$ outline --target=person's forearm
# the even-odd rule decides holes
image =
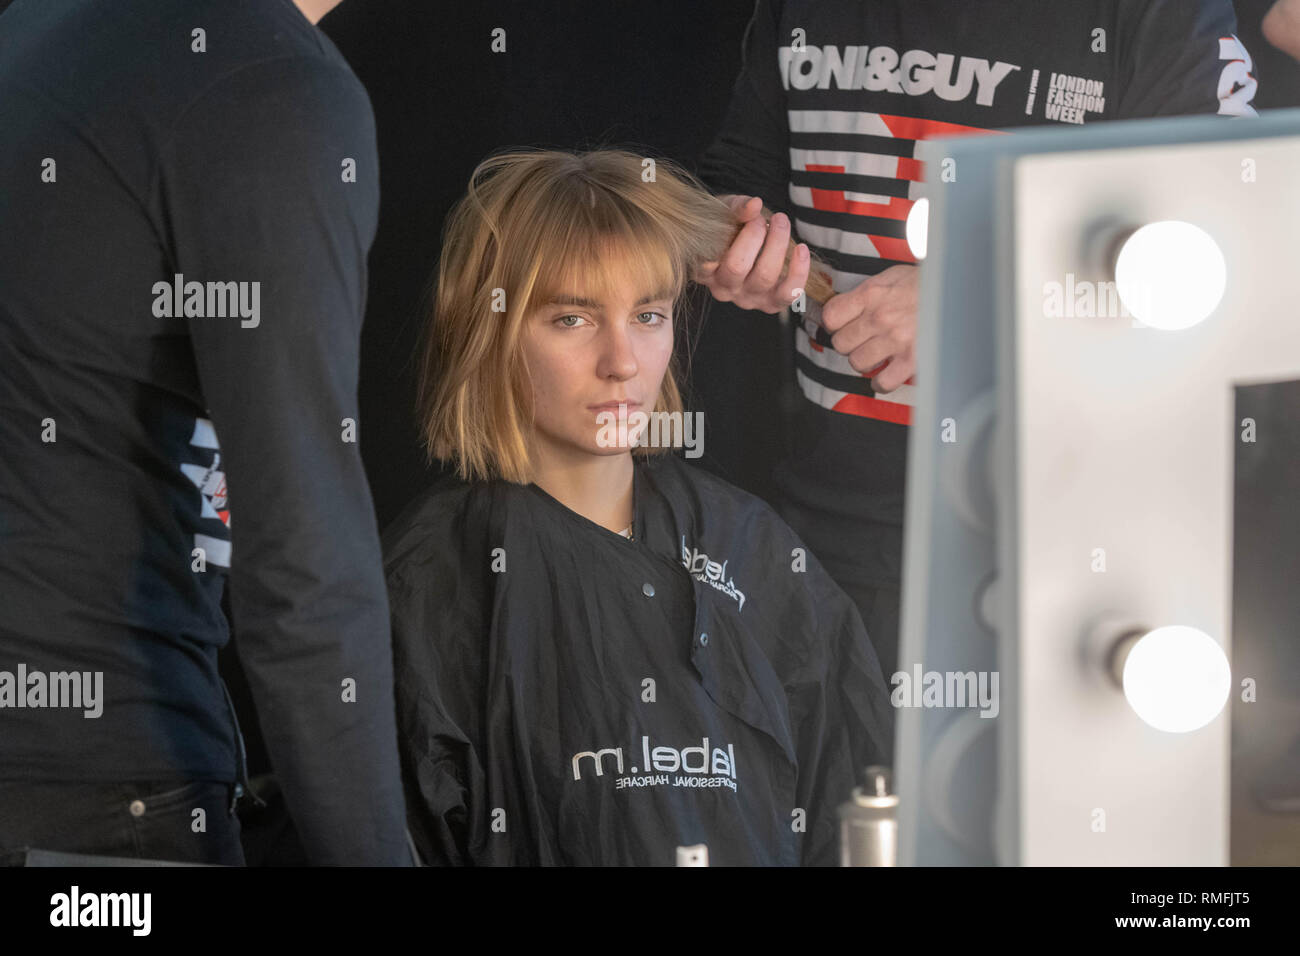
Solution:
[[[351,576],[326,573],[296,594],[294,610],[276,601],[240,601],[238,586],[231,589],[237,623],[237,646],[255,699],[267,750],[308,857],[316,865],[404,865],[411,860],[405,840],[404,800],[400,792],[387,605],[380,576],[367,570],[377,559],[358,561]]]
[[[311,863],[335,865],[398,865],[409,861],[397,747],[390,617],[379,540],[366,480],[356,445],[335,441],[326,423],[342,416],[341,399],[310,385],[310,376],[297,387],[324,414],[296,416],[296,441],[276,444],[250,421],[232,432],[227,447],[232,525],[231,603],[238,651],[252,690],[269,757]],[[288,419],[289,400],[273,394]],[[305,463],[293,477],[294,461]],[[339,386],[350,394],[351,379]]]

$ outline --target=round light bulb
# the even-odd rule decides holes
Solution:
[[[1131,315],[1146,325],[1163,330],[1182,330],[1203,321],[1219,306],[1226,288],[1226,262],[1215,240],[1201,228],[1182,221],[1160,221],[1139,228],[1123,243],[1115,263],[1116,288],[1121,301]]]
[[[928,222],[929,200],[924,197],[914,202],[906,221],[906,237],[909,248],[913,256],[918,260],[923,260],[926,256],[928,244]]]
[[[1139,717],[1154,728],[1171,733],[1182,733],[1197,730],[1216,718],[1224,708],[1230,691],[1231,675],[1226,655],[1215,640],[1198,629],[1182,625],[1155,628],[1134,642],[1123,663],[1122,684],[1125,697]]]

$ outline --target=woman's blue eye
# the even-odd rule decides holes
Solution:
[[[567,320],[571,319],[581,321],[583,317],[571,314],[569,315],[561,316],[555,320],[557,324],[564,328],[573,328],[577,327],[576,323],[569,323]]]
[[[639,323],[645,325],[656,325],[668,320],[661,313],[653,312],[644,312],[639,315],[638,319],[649,316],[659,320],[658,322],[645,322]]]

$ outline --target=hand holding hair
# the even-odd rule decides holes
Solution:
[[[774,213],[762,204],[760,197],[728,195],[719,197],[730,207],[737,220],[736,238],[718,261],[705,263],[697,270],[695,280],[707,287],[716,300],[735,303],[739,308],[762,311],[774,314],[788,309],[800,290],[816,302],[825,302],[833,293],[829,276],[820,262],[816,262],[806,244],[794,242],[790,221],[784,213]]]

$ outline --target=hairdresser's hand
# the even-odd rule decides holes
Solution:
[[[734,303],[738,308],[776,314],[789,307],[795,297],[795,290],[804,289],[809,275],[810,259],[808,247],[800,243],[791,258],[788,274],[783,276],[791,232],[790,220],[782,213],[774,214],[769,225],[763,216],[761,198],[729,195],[720,197],[730,205],[739,223],[744,223],[734,241],[718,261],[702,264],[695,275],[696,281],[707,287],[716,300]]]
[[[904,384],[915,371],[915,345],[919,282],[919,268],[913,265],[895,265],[866,280],[853,289],[831,297],[823,306],[822,318],[825,328],[832,333],[832,344],[836,351],[848,357],[853,369],[866,374],[888,361],[888,366],[872,377],[872,387],[879,392],[889,392]]]
[[[1261,24],[1263,36],[1273,46],[1300,61],[1300,0],[1277,0],[1266,14]]]

